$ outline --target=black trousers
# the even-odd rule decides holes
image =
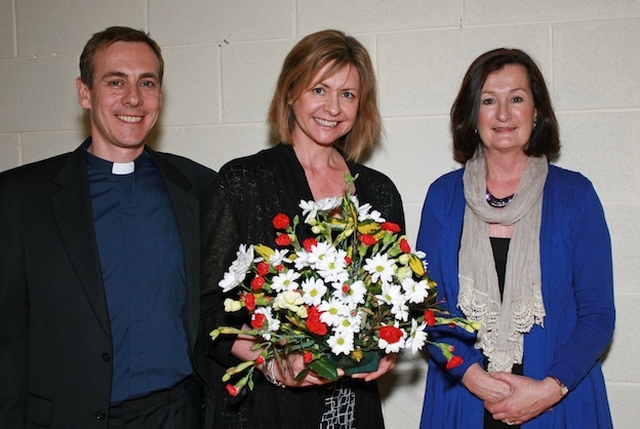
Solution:
[[[109,429],[202,429],[202,399],[201,392],[192,376],[172,388],[164,391],[157,392],[145,397],[127,401],[110,409]]]

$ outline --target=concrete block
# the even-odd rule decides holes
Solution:
[[[452,30],[441,30],[399,34],[385,34],[378,36],[378,60],[381,109],[384,116],[448,115],[465,73],[474,59],[486,51],[501,47],[518,48],[524,50],[537,60],[545,76],[550,76],[549,32],[547,25],[525,25],[516,27],[469,28]]]
[[[317,1],[309,0],[302,0],[297,2],[298,30],[299,34],[308,34],[322,29],[333,28],[353,33],[376,33],[394,31],[422,30],[428,28],[450,27],[459,25],[461,14],[460,2],[448,1],[396,0],[358,0],[354,1],[330,0],[322,2],[321,9],[333,13],[319,13],[319,5]]]
[[[75,129],[82,126],[82,109],[78,103],[75,79],[79,74],[77,58],[73,56],[61,56],[56,58],[23,59],[7,62],[0,62],[0,92],[3,98],[3,105],[7,107],[0,117],[0,132],[12,132]]]
[[[149,12],[150,30],[163,45],[172,45],[212,43],[222,44],[225,40],[230,42],[285,38],[292,37],[294,30],[294,11],[290,0],[241,0],[237,1],[225,0],[214,1],[208,0],[190,0],[187,4],[170,0],[151,0],[149,4]]]
[[[112,0],[103,2],[79,0],[60,0],[48,2],[33,0],[16,0],[17,31],[18,39],[18,56],[46,55],[66,53],[80,53],[86,43],[93,34],[113,25],[127,26],[138,29],[146,30],[146,0]]]
[[[640,73],[640,52],[637,48],[640,44],[640,18],[629,19],[560,23],[554,25],[554,47],[553,54],[556,108],[561,109],[626,108],[640,108],[640,85],[637,78]]]
[[[163,104],[160,125],[164,126],[187,125],[209,125],[219,123],[221,106],[220,69],[219,49],[214,46],[194,46],[196,47],[168,48],[163,50],[163,56],[165,60],[165,76],[163,86]]]

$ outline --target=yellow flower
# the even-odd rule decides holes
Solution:
[[[228,298],[224,300],[224,307],[226,312],[235,312],[241,309],[242,305],[240,301],[236,301],[232,299]]]
[[[423,264],[422,260],[415,255],[411,253],[409,261],[409,265],[416,275],[421,276],[425,274],[424,264]]]
[[[274,301],[273,306],[274,310],[288,309],[296,313],[300,317],[307,317],[306,309],[303,305],[304,301],[300,293],[292,291],[287,291],[285,290],[277,295]]]
[[[256,244],[258,245],[254,245],[254,250],[263,260],[268,261],[269,261],[271,257],[274,253],[273,249],[265,245],[261,244]]]

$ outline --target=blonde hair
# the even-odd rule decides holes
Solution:
[[[354,126],[350,131],[335,142],[343,151],[347,159],[356,161],[375,144],[382,130],[382,122],[377,103],[376,79],[370,57],[363,45],[354,38],[336,30],[324,30],[307,36],[298,42],[285,58],[268,113],[268,122],[275,137],[285,143],[292,144],[292,132],[295,126],[295,118],[291,104],[306,90],[316,82],[311,81],[321,69],[330,63],[320,80],[332,75],[346,66],[351,65],[357,70],[360,78],[360,90],[359,109]]]

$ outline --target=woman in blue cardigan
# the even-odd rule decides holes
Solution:
[[[612,423],[599,359],[611,341],[615,318],[610,238],[600,202],[590,181],[580,174],[548,164],[560,153],[558,127],[544,78],[532,58],[518,49],[497,49],[483,54],[471,64],[451,111],[455,159],[466,167],[444,175],[430,186],[423,209],[417,248],[426,252],[431,274],[451,312],[483,323],[478,335],[461,336],[459,330],[431,328],[431,340],[452,343],[465,362],[452,370],[445,369],[446,362],[435,349],[431,355],[421,428],[469,429],[510,427],[535,428],[612,428]]]

